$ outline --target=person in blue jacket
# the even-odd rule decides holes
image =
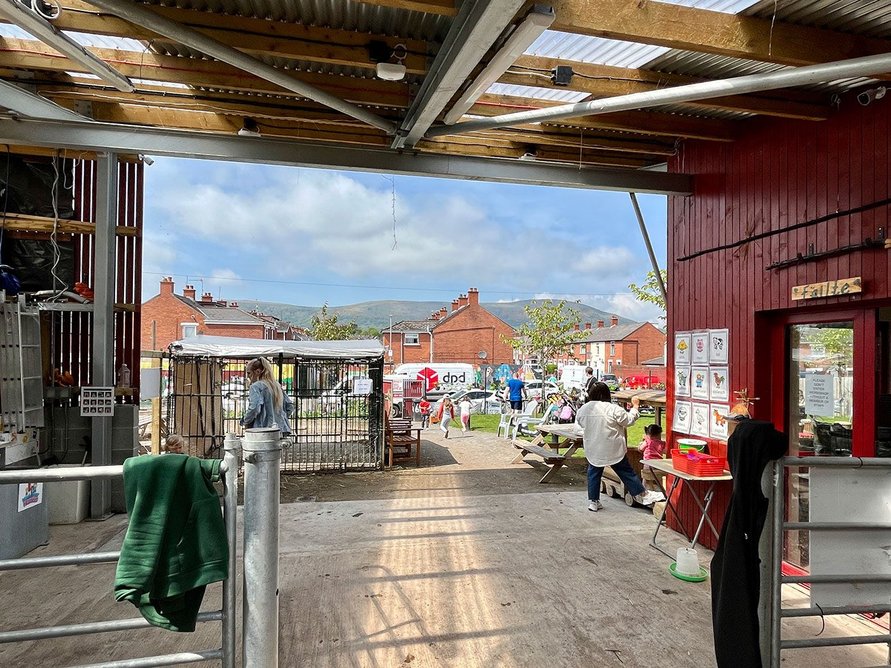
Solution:
[[[507,383],[508,396],[512,412],[519,413],[523,407],[523,401],[526,395],[525,384],[520,378],[520,374],[518,371]]]
[[[250,361],[247,366],[247,373],[250,383],[248,402],[248,408],[242,420],[242,424],[248,428],[262,428],[275,426],[279,428],[283,436],[290,436],[291,430],[288,418],[293,410],[293,403],[275,379],[271,363],[263,356]]]

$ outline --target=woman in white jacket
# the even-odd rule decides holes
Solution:
[[[610,466],[623,482],[626,488],[638,503],[647,506],[664,499],[662,494],[645,490],[644,486],[627,459],[627,446],[625,430],[639,418],[638,397],[632,397],[632,409],[628,411],[612,403],[609,389],[604,383],[598,382],[589,386],[586,404],[579,409],[575,420],[583,430],[584,451],[588,462],[587,478],[588,484],[589,510],[595,512],[603,508],[599,498],[601,480],[604,467]]]

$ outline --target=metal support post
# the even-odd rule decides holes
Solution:
[[[237,562],[237,493],[239,465],[239,455],[241,447],[241,439],[234,434],[226,434],[224,442],[224,511],[229,557],[228,575],[223,584],[223,593],[222,643],[223,657],[222,668],[235,668],[236,634],[236,584]]]
[[[772,482],[771,505],[770,518],[771,516],[770,565],[771,577],[769,582],[770,586],[770,619],[769,668],[780,668],[781,658],[782,570],[783,544],[784,539],[783,526],[785,511],[784,480],[784,468],[782,460],[773,462],[774,473]]]
[[[773,602],[773,589],[774,581],[779,579],[780,573],[774,571],[774,561],[775,519],[775,479],[783,467],[777,462],[772,462],[765,468],[761,483],[762,491],[768,500],[768,515],[767,530],[763,530],[759,541],[760,577],[759,602],[758,610],[760,645],[762,665],[770,667],[771,639],[774,607]]]
[[[276,428],[246,429],[242,443],[244,454],[244,546],[243,629],[243,665],[253,668],[276,668],[278,664],[278,571],[281,446],[280,431]]]
[[[646,226],[635,192],[628,192],[640,227],[641,232],[658,285],[664,302],[667,308],[668,301],[666,289],[651,242]]]
[[[118,158],[116,153],[110,152],[99,156],[97,160],[97,191],[94,245],[94,289],[92,361],[92,385],[110,387],[115,386],[113,308],[114,304],[116,276],[115,245],[115,232],[118,215]],[[92,447],[91,460],[93,466],[105,466],[112,464],[112,432],[113,416],[92,418]],[[91,519],[101,519],[109,515],[111,502],[110,480],[93,481],[91,488]]]

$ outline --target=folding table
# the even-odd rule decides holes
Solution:
[[[673,480],[668,491],[666,491],[659,476],[654,476],[659,487],[666,497],[666,502],[651,540],[650,545],[672,559],[676,557],[660,547],[656,541],[658,533],[664,522],[669,509],[677,519],[683,534],[690,542],[690,547],[694,549],[702,530],[707,523],[714,536],[718,539],[719,533],[708,514],[709,508],[713,498],[715,486],[720,482],[733,480],[729,472],[714,476],[699,476],[676,470],[670,459],[652,459],[643,461],[644,465],[673,476]],[[683,522],[673,502],[672,495],[680,484],[684,485],[688,490],[701,514],[696,530],[692,538],[688,535]],[[705,493],[701,498],[697,493],[696,482],[708,483]]]

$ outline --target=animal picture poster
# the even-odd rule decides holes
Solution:
[[[729,359],[729,329],[716,329],[709,331],[709,364],[727,364]]]
[[[714,439],[725,441],[727,440],[729,431],[726,418],[729,413],[730,407],[726,404],[710,404],[710,437]]]
[[[709,370],[709,397],[711,401],[727,402],[730,398],[729,385],[729,371],[728,367],[711,366]]]
[[[688,332],[675,333],[674,362],[676,366],[682,366],[691,364],[691,334]]]
[[[683,367],[675,367],[675,395],[679,397],[689,397],[691,389],[691,367],[687,366]]]
[[[692,367],[691,374],[691,389],[690,394],[693,398],[709,400],[709,367]]]
[[[705,364],[709,364],[709,334],[706,330],[705,332],[693,332],[691,335],[691,357],[693,365]]]
[[[688,434],[690,433],[692,407],[690,401],[675,401],[674,415],[672,423],[672,429],[674,432]]]
[[[693,402],[692,406],[691,415],[691,424],[689,434],[708,438],[710,433],[710,423],[709,404]]]

